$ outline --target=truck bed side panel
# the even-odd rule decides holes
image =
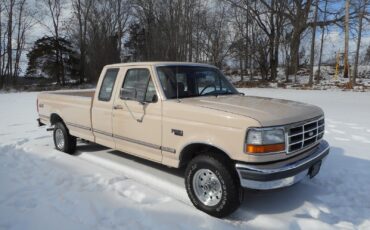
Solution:
[[[92,92],[84,91],[73,91],[71,92],[61,92],[41,93],[38,97],[39,111],[40,117],[44,123],[47,119],[47,124],[50,124],[50,118],[52,114],[56,114],[61,117],[64,122],[68,128],[71,135],[85,139],[90,141],[94,141],[94,137],[91,128],[91,109],[92,97],[88,96]]]

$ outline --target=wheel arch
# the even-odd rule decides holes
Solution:
[[[66,125],[62,118],[56,113],[52,113],[50,116],[50,124],[52,125],[54,125],[58,122],[62,122],[66,127]]]
[[[218,147],[208,143],[203,143],[199,142],[197,143],[191,143],[184,146],[180,152],[179,157],[179,167],[183,167],[187,165],[193,158],[199,155],[205,154],[209,154],[210,152],[219,158],[223,159],[221,160],[225,160],[230,164],[234,163],[233,162],[228,153],[222,149]]]

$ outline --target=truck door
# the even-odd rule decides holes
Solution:
[[[113,92],[115,84],[119,70],[119,68],[106,69],[103,77],[101,76],[99,82],[100,87],[99,91],[95,95],[91,113],[92,121],[92,126],[95,137],[95,142],[111,148],[115,148],[115,144],[113,139],[112,128],[112,116]]]
[[[121,85],[120,90],[116,91],[116,96],[114,100],[113,111],[113,135],[116,146],[116,149],[154,161],[161,162],[162,158],[161,151],[161,102],[158,98],[156,89],[149,69],[145,67],[141,68],[128,68],[124,77],[119,84]]]

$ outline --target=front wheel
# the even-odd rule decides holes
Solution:
[[[229,167],[216,158],[210,155],[201,155],[194,158],[187,166],[185,174],[185,181],[186,189],[190,199],[195,207],[200,210],[205,212],[210,215],[221,218],[230,214],[236,210],[241,204],[243,197],[243,191],[238,181],[236,176]]]
[[[54,143],[57,150],[67,153],[72,154],[75,152],[76,146],[76,137],[73,136],[69,134],[68,130],[65,125],[61,122],[57,122],[55,125],[53,135]]]

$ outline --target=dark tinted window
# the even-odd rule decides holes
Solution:
[[[119,69],[108,69],[105,75],[99,92],[99,96],[98,99],[102,101],[110,101],[116,78],[118,73]]]
[[[155,94],[156,96],[156,91],[153,83],[151,79],[149,70],[147,69],[131,69],[127,71],[124,82],[122,88],[125,89],[134,88],[136,91],[136,100],[138,101],[142,101],[151,102]]]

